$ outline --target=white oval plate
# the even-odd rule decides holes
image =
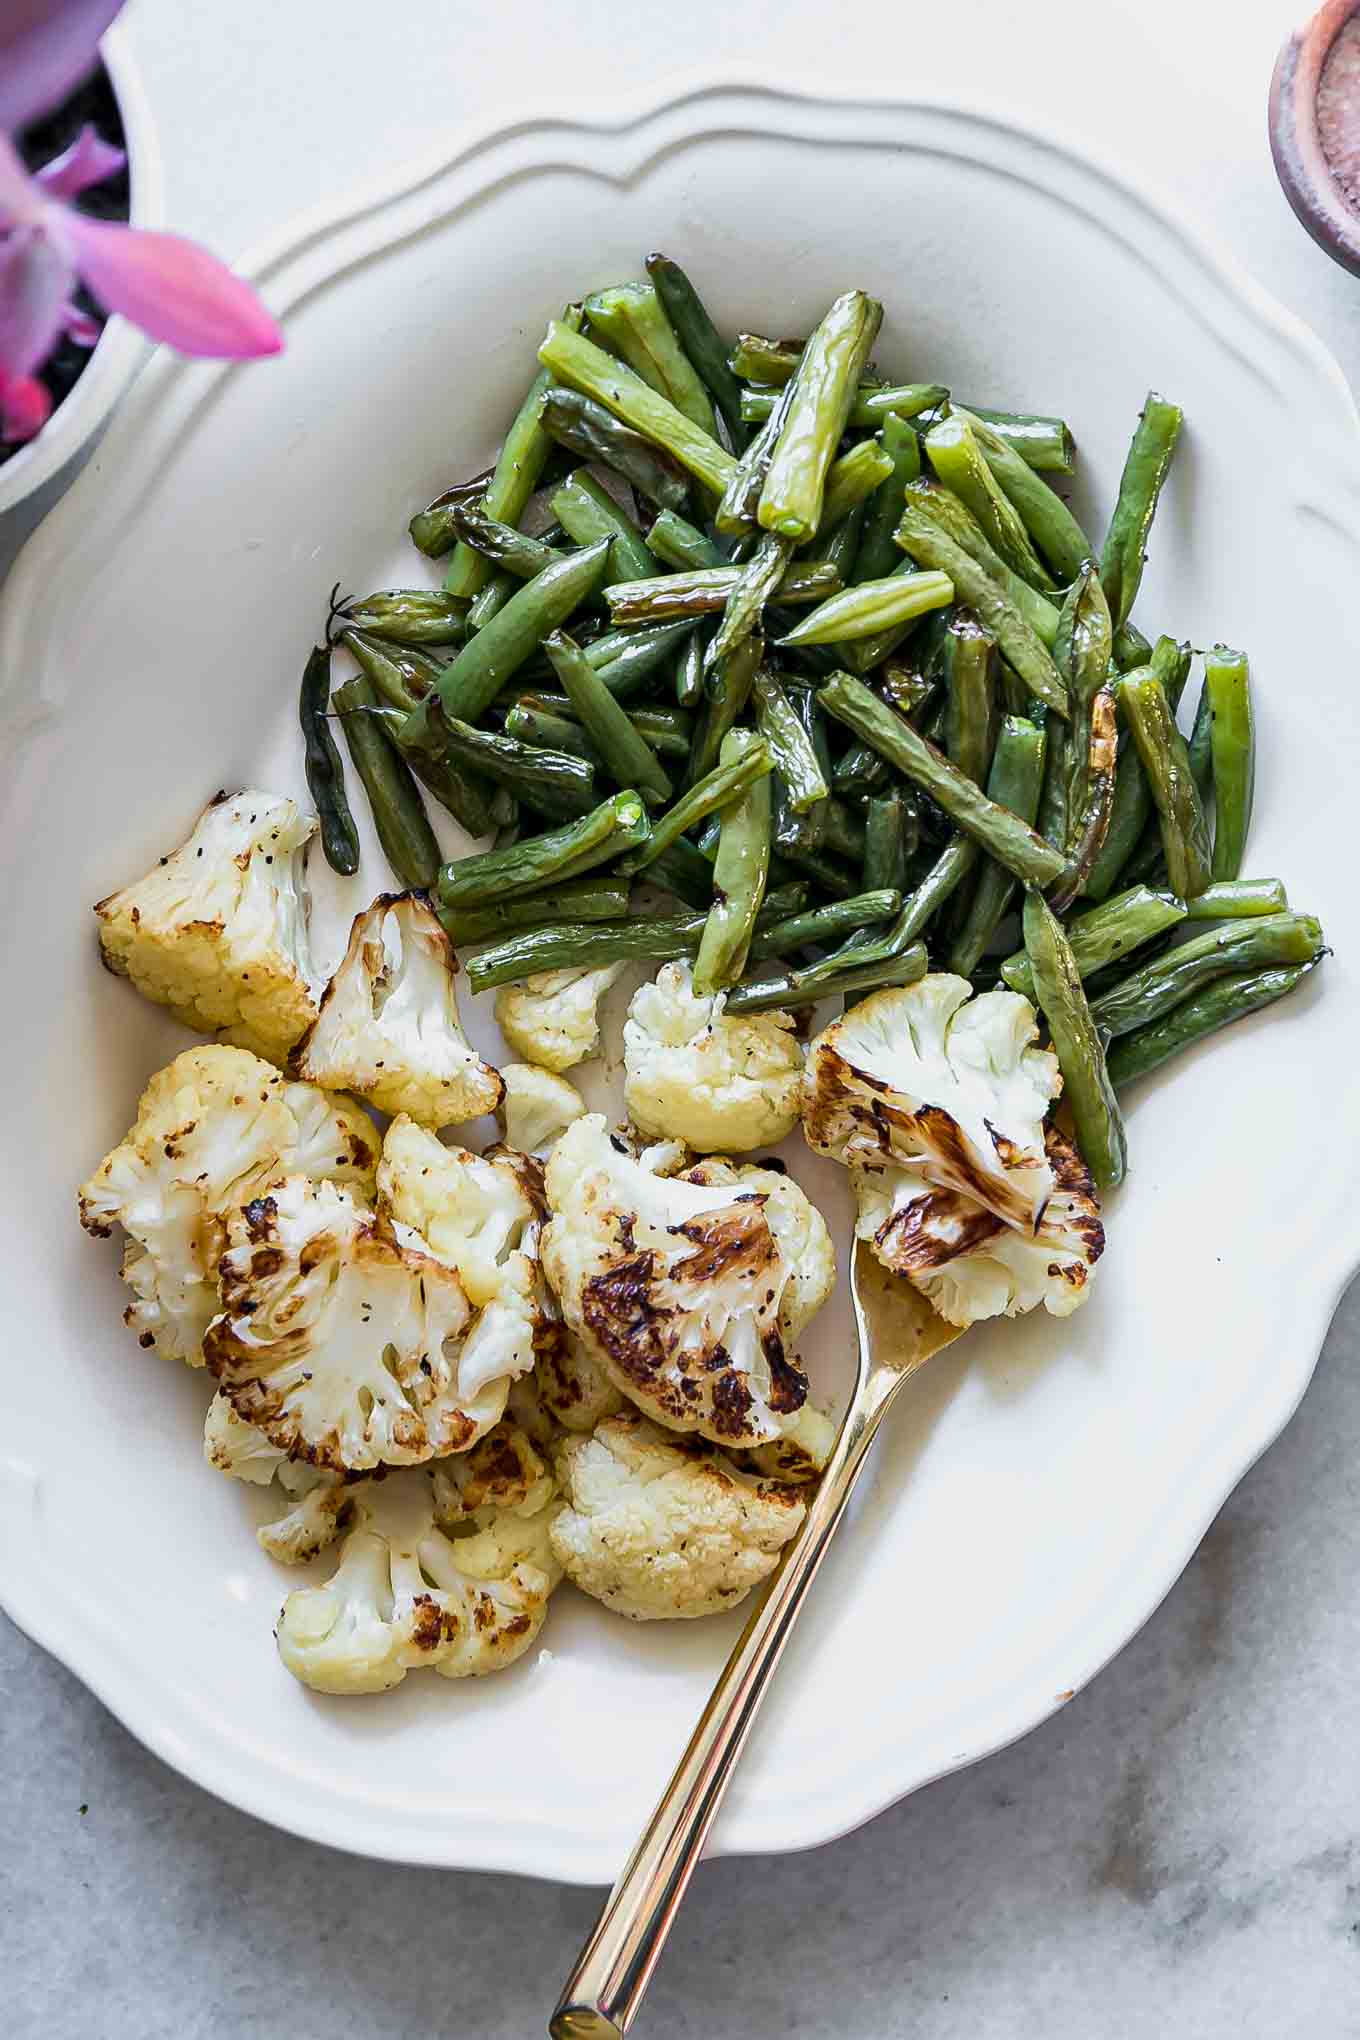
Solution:
[[[349,1704],[308,1695],[278,1667],[269,1633],[286,1582],[248,1535],[253,1497],[204,1469],[197,1450],[206,1383],[139,1350],[121,1325],[115,1254],[78,1234],[72,1188],[128,1123],[141,1082],[184,1037],[97,965],[89,904],[176,842],[213,788],[255,782],[302,792],[294,718],[298,672],[329,588],[420,577],[402,530],[410,511],[483,461],[521,392],[546,315],[663,246],[690,265],[722,325],[798,332],[850,282],[885,298],[884,366],[998,404],[1063,411],[1082,444],[1078,508],[1101,530],[1131,426],[1149,384],[1175,395],[1189,418],[1138,614],[1150,628],[1246,644],[1259,679],[1262,769],[1251,863],[1322,915],[1338,956],[1292,1003],[1177,1063],[1132,1102],[1132,1177],[1109,1213],[1109,1250],[1090,1306],[1065,1325],[1040,1316],[974,1333],[915,1384],[813,1599],[716,1832],[723,1852],[786,1850],[834,1837],[921,1783],[993,1750],[1040,1721],[1120,1649],[1166,1592],[1230,1487],[1283,1426],[1304,1390],[1352,1254],[1360,1122],[1352,975],[1360,934],[1354,867],[1360,535],[1356,416],[1337,369],[1308,333],[1165,213],[1083,158],[980,113],[944,106],[828,102],[708,87],[636,116],[529,123],[481,141],[342,216],[311,221],[252,265],[289,330],[285,357],[243,372],[156,361],[75,489],[32,541],[8,588],[3,617],[5,1052],[7,1346],[0,1439],[0,1548],[5,1606],[164,1757],[217,1794],[299,1833],[375,1856],[602,1881],[612,1877],[695,1718],[736,1622],[634,1629],[564,1591],[535,1660],[478,1687],[414,1677],[387,1699]],[[812,1354],[823,1381],[844,1380],[848,1320],[843,1296],[821,1322]],[[317,881],[323,951],[352,906],[323,870]],[[847,1230],[840,1183],[798,1164]]]

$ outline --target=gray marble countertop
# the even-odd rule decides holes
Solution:
[[[798,2034],[1000,2040],[1041,2028],[1046,2039],[1335,2040],[1360,2033],[1360,1771],[1352,1699],[1360,1645],[1360,1297],[1341,1308],[1301,1413],[1230,1499],[1179,1583],[1144,1630],[1094,1684],[1020,1745],[922,1792],[844,1841],[796,1858],[721,1862],[701,1868],[639,2027],[663,2040]],[[679,53],[671,10],[633,10],[623,39],[615,0],[523,1],[513,9],[373,9],[368,0],[240,0],[228,10],[135,0],[130,17],[165,152],[170,221],[231,255],[303,208],[501,107],[565,103],[609,80],[624,91],[701,65],[782,83],[964,90],[1073,135],[1162,188],[1226,239],[1265,285],[1314,325],[1352,376],[1360,364],[1360,285],[1333,268],[1297,228],[1274,183],[1265,138],[1265,97],[1275,50],[1296,15],[1290,0],[1176,1],[955,0],[942,18],[872,0],[830,41],[824,0],[690,0]],[[520,2039],[538,2032],[599,1895],[525,1880],[376,1866],[291,1839],[211,1800],[146,1753],[75,1680],[0,1618],[0,1927],[6,2036],[148,2040]],[[19,513],[0,524],[0,572],[29,521]]]

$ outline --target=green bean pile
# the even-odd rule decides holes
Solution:
[[[1072,473],[1075,442],[1064,420],[965,405],[941,382],[886,383],[871,366],[883,308],[859,289],[838,298],[806,342],[720,336],[687,275],[657,254],[640,280],[601,289],[548,324],[534,378],[492,469],[450,488],[409,524],[420,553],[447,562],[443,590],[390,590],[332,609],[332,633],[307,664],[301,707],[309,782],[334,868],[353,872],[358,848],[329,717],[337,719],[391,866],[406,885],[429,890],[455,943],[479,946],[467,969],[474,991],[550,970],[692,956],[697,989],[727,992],[730,1012],[791,1007],[912,981],[932,966],[1023,991],[1044,1013],[1083,1153],[1103,1186],[1121,1180],[1127,1143],[1116,1093],[1184,1047],[1291,990],[1325,953],[1317,921],[1291,911],[1278,881],[1243,879],[1254,778],[1254,722],[1247,657],[1219,645],[1209,652],[1188,740],[1176,722],[1193,661],[1189,644],[1145,636],[1132,619],[1154,517],[1183,423],[1178,407],[1150,394],[1135,430],[1104,545],[1095,548],[1047,477]],[[442,865],[420,787],[490,848]],[[359,669],[328,701],[329,646],[339,643]]]

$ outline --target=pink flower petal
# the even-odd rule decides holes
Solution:
[[[90,124],[86,124],[68,149],[34,173],[34,181],[49,198],[69,199],[120,171],[126,165],[126,156],[122,150],[104,141]]]
[[[167,342],[184,354],[216,358],[252,358],[281,350],[283,335],[255,293],[208,252],[181,237],[94,221],[72,212],[66,222],[80,272],[101,304],[128,317],[153,339]]]
[[[7,378],[0,372],[0,439],[6,443],[21,443],[34,437],[46,422],[52,410],[51,396],[43,384],[29,377]]]
[[[96,344],[103,330],[100,322],[87,314],[75,303],[67,303],[63,308],[63,324],[66,335],[75,344],[91,348]]]
[[[25,226],[14,229],[0,241],[0,375],[12,379],[30,376],[46,359],[64,327],[67,304],[75,280],[72,265],[56,236],[45,228]]]
[[[0,227],[22,224],[37,224],[42,220],[47,202],[38,186],[29,175],[8,137],[0,131]]]
[[[120,10],[123,0],[4,0],[0,7],[0,127],[12,133],[59,105],[76,85],[94,69],[99,39]]]

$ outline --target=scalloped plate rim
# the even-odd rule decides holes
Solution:
[[[1336,359],[1309,326],[1262,287],[1215,236],[1178,218],[1169,195],[1052,127],[1034,128],[994,101],[939,93],[887,95],[872,89],[812,93],[796,86],[702,72],[605,109],[504,114],[381,179],[368,180],[335,203],[312,208],[254,246],[237,268],[259,282],[352,231],[377,235],[373,248],[385,246],[380,216],[427,192],[433,204],[426,226],[449,210],[436,204],[438,182],[513,142],[553,136],[583,141],[645,132],[668,116],[690,112],[689,142],[710,131],[702,117],[712,101],[741,100],[784,114],[783,136],[797,140],[797,115],[948,116],[1056,160],[1077,180],[1095,180],[1170,241],[1306,366],[1341,410],[1353,451],[1360,451],[1356,405]],[[783,1853],[817,1846],[849,1832],[918,1788],[1010,1745],[1041,1724],[1122,1650],[1168,1594],[1229,1494],[1291,1420],[1312,1378],[1335,1307],[1360,1262],[1360,1247],[1340,1237],[1321,1269],[1310,1261],[1306,1296],[1288,1348],[1294,1358],[1274,1405],[1256,1404],[1201,1468],[1199,1493],[1156,1542],[1157,1564],[1139,1546],[1138,1578],[1152,1583],[1121,1602],[1124,1612],[1099,1635],[1062,1696],[1027,1694],[1023,1674],[994,1703],[1001,1720],[968,1747],[907,1778],[886,1778],[874,1763],[825,1798],[813,1792],[743,1809],[737,1834],[720,1838],[715,1854]],[[488,1822],[471,1832],[379,1831],[374,1809],[342,1801],[281,1807],[231,1775],[230,1751],[190,1749],[156,1706],[155,1694],[126,1671],[117,1644],[93,1641],[54,1579],[37,1569],[26,1578],[0,1577],[0,1605],[23,1630],[78,1676],[147,1748],[223,1801],[309,1840],[382,1860],[543,1876],[574,1883],[608,1882],[618,1862],[611,1837]],[[110,480],[105,463],[87,468],[24,546],[0,596],[0,649],[8,655],[27,627],[46,555]],[[193,375],[208,389],[234,368],[181,363],[159,349],[115,421],[109,443],[115,448],[138,412],[156,416],[174,389]],[[1354,508],[1338,520],[1360,559],[1360,517]],[[0,1507],[14,1508],[26,1479],[5,1482]],[[475,204],[495,180],[485,180],[459,199],[459,207]],[[345,264],[338,260],[316,280],[325,283]],[[12,1462],[10,1471],[30,1477],[34,1470]]]

